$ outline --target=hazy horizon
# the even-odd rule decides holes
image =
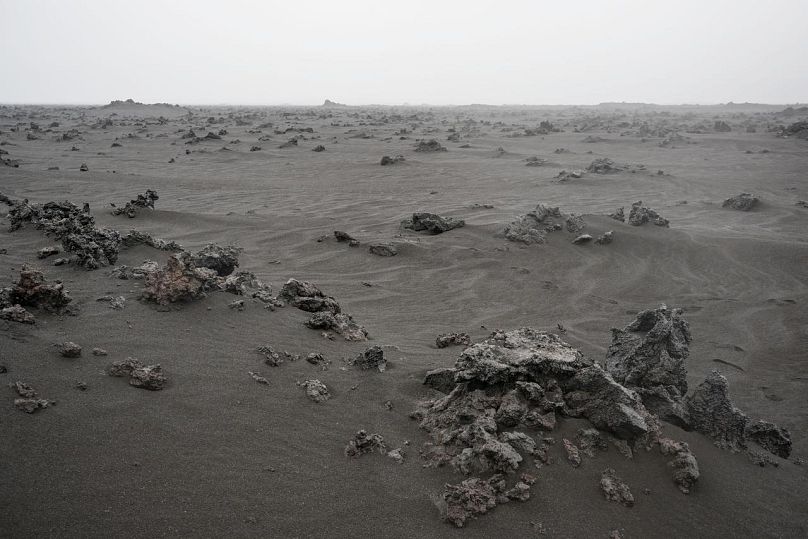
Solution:
[[[101,105],[116,99],[203,106],[229,105],[302,106],[320,105],[326,99],[349,105],[433,106],[492,105],[596,105],[607,101],[667,105],[713,105],[727,103],[794,104],[808,102],[808,41],[801,24],[808,16],[808,1],[772,0],[763,11],[758,2],[721,0],[659,4],[629,0],[610,2],[577,1],[568,4],[504,1],[493,5],[468,2],[445,2],[435,5],[419,0],[398,4],[367,2],[230,2],[226,8],[210,1],[158,3],[89,0],[77,2],[0,0],[7,21],[0,42],[5,52],[5,80],[0,89],[0,104]]]

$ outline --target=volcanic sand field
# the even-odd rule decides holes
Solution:
[[[252,272],[277,292],[290,277],[315,283],[369,332],[369,343],[330,339],[304,325],[310,314],[289,306],[272,311],[247,298],[243,312],[228,306],[237,297],[217,291],[200,300],[161,308],[139,300],[144,281],[115,279],[107,266],[93,271],[35,256],[40,248],[60,244],[30,224],[10,233],[5,218],[0,225],[0,288],[14,284],[24,263],[70,290],[72,315],[37,312],[34,326],[0,320],[0,362],[5,396],[0,405],[0,536],[223,536],[326,537],[357,535],[396,537],[607,537],[612,529],[627,537],[803,537],[808,535],[808,485],[802,460],[808,456],[808,210],[795,202],[808,199],[808,142],[776,136],[774,126],[793,122],[772,109],[583,107],[579,108],[329,108],[190,108],[119,103],[100,108],[0,107],[0,146],[20,167],[0,166],[0,193],[35,203],[66,200],[89,205],[98,227],[143,231],[195,251],[210,242],[242,248],[239,269]],[[528,458],[522,468],[536,476],[529,501],[502,505],[459,530],[441,521],[437,502],[445,484],[465,479],[450,467],[424,467],[418,452],[428,436],[409,415],[420,399],[439,395],[422,383],[427,370],[453,365],[463,347],[436,348],[437,334],[463,331],[479,342],[496,329],[534,328],[555,333],[590,359],[603,361],[613,328],[627,325],[638,312],[664,304],[682,309],[694,335],[686,365],[691,389],[717,368],[727,378],[733,403],[751,417],[765,419],[791,431],[792,458],[771,457],[779,466],[755,466],[745,454],[721,450],[703,435],[664,424],[665,435],[689,443],[702,475],[689,495],[680,493],[658,453],[637,452],[629,461],[612,448],[572,468],[560,442],[587,422],[561,417],[550,450],[556,462],[536,469]],[[540,203],[582,216],[591,235],[615,231],[611,245],[573,245],[566,230],[548,234],[545,244],[526,245],[505,240],[504,226]],[[170,383],[163,391],[143,391],[105,373],[108,364],[130,357],[161,365]],[[343,447],[360,428],[383,436],[389,448],[404,449],[403,465],[379,453],[347,458]],[[433,236],[401,229],[400,222],[419,210],[464,219],[466,226]],[[634,226],[608,218],[611,212],[640,200],[670,221],[670,227]],[[604,468],[614,468],[631,488],[637,501],[631,509],[605,500],[598,483]],[[12,384],[20,379],[57,404],[31,415],[15,410]],[[256,348],[263,345],[301,355],[319,351],[331,364],[324,371],[302,359],[270,367]],[[646,168],[558,181],[559,171],[582,170],[599,157]],[[110,215],[110,202],[121,205],[148,188],[160,194],[154,210],[141,210],[134,219]],[[359,370],[344,363],[372,345],[384,348],[386,372]],[[117,265],[137,266],[148,258],[164,264],[170,253],[139,245],[122,251]],[[313,378],[324,381],[333,397],[322,404],[312,403],[294,382]],[[748,213],[722,207],[723,200],[742,192],[753,193],[761,202]],[[53,345],[69,340],[84,347],[81,359],[65,359]],[[385,258],[367,252],[372,242],[395,242],[399,255]],[[416,140],[434,138],[449,151],[415,152]],[[334,241],[333,230],[346,231],[361,242],[358,248]],[[221,138],[186,145],[189,128],[199,137],[225,129]],[[125,296],[125,309],[115,311],[97,297]],[[561,131],[524,135],[546,119]],[[401,154],[405,161],[380,167],[381,156]],[[719,116],[733,128],[729,133],[712,129]],[[265,386],[250,378],[251,370],[269,379]],[[532,155],[547,161],[540,166],[525,166]],[[54,140],[73,128],[79,132],[70,140]],[[108,350],[107,358],[90,354],[94,346]],[[662,143],[670,133],[681,133],[682,139]],[[297,146],[278,148],[297,135]]]

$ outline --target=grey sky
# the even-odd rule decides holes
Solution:
[[[105,103],[113,99],[190,104],[320,104],[326,98],[350,104],[466,104],[471,103],[592,104],[604,101],[640,101],[666,104],[736,102],[794,103],[808,101],[808,0],[670,0],[440,1],[238,1],[0,0],[2,67],[0,78],[0,103]]]

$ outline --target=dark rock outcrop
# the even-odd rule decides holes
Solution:
[[[453,346],[460,345],[467,346],[471,344],[471,337],[466,333],[448,333],[439,335],[436,339],[436,346],[439,348],[445,348],[449,346]]]
[[[327,400],[331,397],[326,385],[319,380],[315,379],[300,381],[297,385],[305,390],[307,397],[314,402],[319,403],[325,402]]]
[[[616,502],[628,507],[632,507],[635,501],[634,497],[626,483],[622,479],[618,477],[615,470],[611,468],[606,468],[601,475],[600,486],[607,500]]]
[[[425,212],[417,212],[412,214],[412,218],[407,220],[402,221],[402,228],[409,229],[419,232],[426,232],[434,235],[446,232],[465,225],[465,221],[448,217],[443,217],[436,214]]]
[[[142,194],[138,194],[136,198],[129,201],[122,207],[118,207],[113,204],[112,216],[125,215],[130,218],[134,218],[140,209],[149,208],[153,210],[154,209],[155,201],[160,198],[154,190],[148,189]]]
[[[62,313],[72,300],[62,283],[58,281],[49,283],[41,272],[25,265],[20,272],[20,279],[14,286],[0,289],[0,318],[25,323],[33,323],[33,316],[24,309],[24,307],[31,307],[48,312],[57,313]]]
[[[427,141],[425,140],[418,141],[415,148],[415,152],[438,152],[447,151],[447,149],[443,146],[435,139],[431,139]]]
[[[443,518],[450,523],[459,528],[464,526],[468,520],[484,514],[495,508],[499,504],[506,503],[511,500],[525,501],[529,499],[530,486],[536,481],[533,477],[525,473],[511,490],[507,488],[505,477],[500,474],[496,474],[485,480],[475,477],[463,481],[459,484],[446,484],[442,497],[442,508]]]
[[[385,257],[390,257],[398,255],[398,250],[395,244],[391,243],[374,243],[369,245],[369,252],[375,255]]]
[[[48,202],[44,204],[29,204],[27,200],[15,201],[3,196],[2,200],[11,206],[8,216],[11,232],[19,229],[27,222],[32,223],[35,227],[60,240],[65,251],[73,253],[77,265],[90,269],[96,269],[104,265],[114,264],[117,259],[121,242],[121,235],[116,230],[96,228],[94,219],[90,213],[88,203],[81,208],[69,201],[59,202]]]
[[[651,222],[655,225],[663,227],[669,227],[669,221],[664,218],[653,209],[643,206],[642,200],[637,202],[633,203],[628,219],[628,223],[633,226],[640,226],[646,223]]]
[[[382,436],[378,434],[369,434],[364,430],[359,430],[346,446],[344,451],[346,456],[351,457],[359,457],[367,453],[378,452],[382,454],[386,453],[387,447]]]
[[[741,193],[727,199],[722,203],[722,207],[728,208],[741,211],[748,211],[754,208],[759,202],[758,198],[749,193]]]
[[[686,404],[689,417],[689,426],[694,430],[711,437],[720,448],[739,451],[746,448],[746,427],[749,420],[747,416],[733,405],[729,397],[729,392],[727,380],[719,371],[714,371],[686,398]]]
[[[160,365],[145,365],[140,361],[134,358],[126,358],[124,361],[116,362],[109,366],[107,372],[110,376],[117,377],[129,377],[129,384],[135,387],[155,391],[161,390],[165,388],[167,384],[167,379],[163,373]]]
[[[519,216],[516,220],[507,225],[504,231],[505,238],[510,241],[528,244],[540,244],[546,242],[546,232],[556,229],[556,225],[560,226],[563,217],[558,207],[548,207],[542,204],[538,204],[534,210],[524,215]]]
[[[190,253],[184,251],[169,257],[165,267],[153,272],[147,273],[145,277],[145,285],[142,295],[143,299],[162,305],[173,303],[191,301],[205,297],[207,292],[217,289],[219,281],[216,271],[208,268],[196,268]]]
[[[218,276],[223,277],[230,275],[239,265],[238,258],[242,250],[239,248],[231,246],[220,246],[212,243],[205,246],[205,247],[191,256],[192,263],[198,268],[208,268],[214,270]]]
[[[387,362],[385,358],[383,349],[379,346],[372,346],[361,353],[350,361],[350,364],[358,367],[363,370],[377,369],[378,371],[383,372],[386,370]]]
[[[380,163],[381,166],[385,166],[397,164],[405,161],[405,158],[401,155],[399,155],[392,157],[386,155],[381,158]]]
[[[311,329],[331,330],[341,335],[347,340],[354,341],[363,341],[367,339],[367,331],[361,326],[356,323],[350,315],[343,313],[340,306],[334,298],[323,294],[317,286],[312,283],[295,279],[289,279],[278,295],[278,299],[297,308],[315,314],[304,324]]]
[[[635,320],[622,329],[612,329],[612,341],[606,356],[606,368],[616,381],[638,393],[647,409],[662,419],[683,426],[688,423],[686,412],[682,405],[682,400],[688,389],[685,362],[689,354],[688,346],[691,340],[690,328],[680,309],[670,309],[663,305],[659,308],[640,312]]]

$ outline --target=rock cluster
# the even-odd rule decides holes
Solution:
[[[688,389],[685,361],[689,355],[691,336],[689,325],[679,309],[670,309],[663,305],[659,308],[640,312],[635,320],[622,329],[612,328],[611,344],[606,354],[606,368],[615,380],[638,393],[647,409],[666,421],[682,426],[687,422],[680,404]]]
[[[210,243],[192,255],[191,259],[195,266],[199,268],[208,268],[214,270],[218,276],[223,277],[230,275],[239,266],[239,262],[238,258],[242,251],[240,248],[229,246],[221,246]]]
[[[436,339],[436,346],[439,348],[445,348],[449,346],[458,345],[467,346],[471,344],[471,337],[466,333],[448,333],[439,335]]]
[[[383,454],[386,452],[387,448],[382,436],[378,434],[369,434],[364,430],[359,430],[348,443],[345,448],[345,454],[349,457],[359,457],[365,454],[377,451]]]
[[[404,228],[419,232],[426,232],[434,235],[446,232],[453,229],[463,227],[466,223],[461,219],[456,219],[448,217],[443,217],[436,214],[425,212],[417,212],[412,214],[412,218],[402,221],[401,226]]]
[[[137,359],[129,357],[122,361],[113,363],[108,369],[108,375],[115,377],[129,377],[129,384],[133,386],[153,391],[163,390],[167,383],[167,379],[163,373],[160,365],[146,365]]]
[[[145,274],[145,285],[142,295],[143,299],[163,306],[171,303],[191,301],[204,297],[207,292],[217,289],[219,281],[216,271],[212,269],[196,267],[190,253],[184,251],[169,257],[165,266],[155,271]]]
[[[508,489],[505,476],[501,474],[495,474],[486,480],[474,477],[463,481],[457,485],[446,484],[442,497],[442,510],[444,519],[457,527],[463,527],[468,520],[487,513],[498,505],[506,503],[512,500],[525,502],[530,498],[530,488],[535,481],[534,477],[528,474],[522,474],[519,480],[512,488]]]
[[[321,403],[327,400],[331,397],[326,385],[319,380],[315,379],[300,381],[297,385],[305,390],[307,397],[314,402]]]
[[[754,443],[770,453],[786,459],[791,453],[791,438],[787,430],[765,421],[750,422],[749,418],[732,404],[726,378],[717,371],[713,372],[689,395],[685,362],[689,355],[690,329],[680,310],[663,307],[640,312],[634,321],[622,329],[612,329],[612,342],[606,355],[606,367],[613,378],[639,395],[646,408],[661,419],[677,425],[686,430],[693,430],[709,437],[720,447],[734,451],[740,451],[755,452],[749,443]]]
[[[125,215],[130,218],[134,218],[140,209],[149,208],[153,210],[154,209],[155,201],[160,198],[154,190],[148,189],[142,194],[138,194],[136,198],[129,201],[122,207],[118,207],[113,204],[112,216]]]
[[[59,281],[49,283],[41,272],[28,266],[23,266],[18,283],[13,286],[0,289],[0,319],[32,324],[34,323],[34,316],[24,308],[31,307],[48,312],[57,313],[63,312],[72,299]]]
[[[70,202],[48,202],[44,204],[29,204],[27,200],[13,201],[3,195],[2,200],[11,206],[8,215],[11,232],[22,227],[24,223],[29,222],[47,234],[61,240],[64,250],[73,253],[77,264],[88,269],[96,269],[103,265],[114,264],[118,256],[122,236],[117,231],[109,229],[98,229],[86,203],[82,208]]]
[[[633,226],[640,226],[646,223],[651,222],[655,225],[663,227],[669,227],[669,221],[652,209],[644,206],[641,200],[632,204],[628,219],[628,223]]]
[[[541,244],[546,242],[546,233],[551,231],[560,230],[563,217],[558,207],[549,207],[539,203],[534,210],[524,215],[519,216],[516,220],[507,225],[504,231],[505,238],[510,241],[528,244]]]
[[[372,346],[361,353],[356,357],[349,361],[349,364],[356,366],[363,370],[377,369],[380,372],[385,372],[387,364],[383,350],[380,346]]]
[[[319,288],[312,283],[295,279],[289,279],[284,285],[278,295],[278,299],[303,311],[315,313],[305,324],[308,328],[333,331],[343,336],[346,340],[355,341],[363,341],[367,339],[367,331],[355,322],[351,316],[342,312],[341,307],[333,297],[325,296]]]
[[[573,467],[580,465],[584,454],[589,456],[613,443],[629,458],[637,449],[658,447],[662,455],[671,456],[673,479],[683,490],[691,488],[698,477],[698,465],[686,445],[670,440],[660,447],[661,427],[656,416],[647,410],[639,393],[620,383],[608,372],[554,335],[527,328],[507,332],[495,331],[490,338],[465,349],[452,367],[428,372],[425,384],[447,394],[440,398],[421,401],[412,415],[432,439],[423,447],[422,456],[429,466],[450,465],[463,474],[509,474],[517,471],[527,458],[533,458],[537,466],[548,463],[547,445],[527,433],[531,431],[554,431],[558,417],[585,418],[593,427],[578,431],[578,446],[567,438],[563,440],[567,458]],[[633,500],[627,487],[612,473],[604,472],[603,483],[607,496],[627,505]],[[639,364],[642,350],[653,348],[651,341],[645,348],[629,336],[621,336],[621,350],[630,351],[634,360],[621,363],[622,372],[633,372],[627,365]],[[474,490],[492,493],[484,485],[489,481],[475,477],[447,492],[456,498]],[[666,353],[683,355],[681,348],[677,351],[672,334],[682,329],[680,325],[655,341]],[[486,511],[462,510],[454,523],[461,526],[467,516]],[[643,329],[650,324],[649,315],[643,317]],[[491,499],[482,493],[482,500]],[[494,506],[484,503],[487,510]]]
[[[42,409],[49,407],[52,403],[45,399],[40,399],[36,390],[28,384],[18,381],[13,386],[19,397],[14,400],[14,404],[15,408],[28,414],[32,414]]]
[[[508,432],[513,428],[553,430],[558,413],[573,417],[586,417],[594,426],[618,438],[635,443],[651,443],[659,429],[656,420],[649,414],[636,394],[619,384],[602,368],[586,359],[576,350],[554,335],[526,328],[508,332],[495,331],[491,337],[464,350],[453,368],[454,386],[444,398],[422,402],[414,415],[431,435],[435,443],[427,452],[431,461],[436,464],[449,463],[464,473],[492,470],[506,472],[515,470],[523,459],[518,449],[533,446],[522,432]]]
[[[131,270],[119,268],[115,270],[120,278],[137,278],[142,274],[145,280],[142,299],[165,306],[171,303],[191,301],[205,297],[208,292],[219,291],[256,298],[271,309],[279,303],[271,296],[271,287],[263,283],[250,272],[240,272],[232,273],[234,268],[238,266],[238,249],[210,244],[196,254],[182,251],[171,256],[164,267],[155,269],[153,262]]]

